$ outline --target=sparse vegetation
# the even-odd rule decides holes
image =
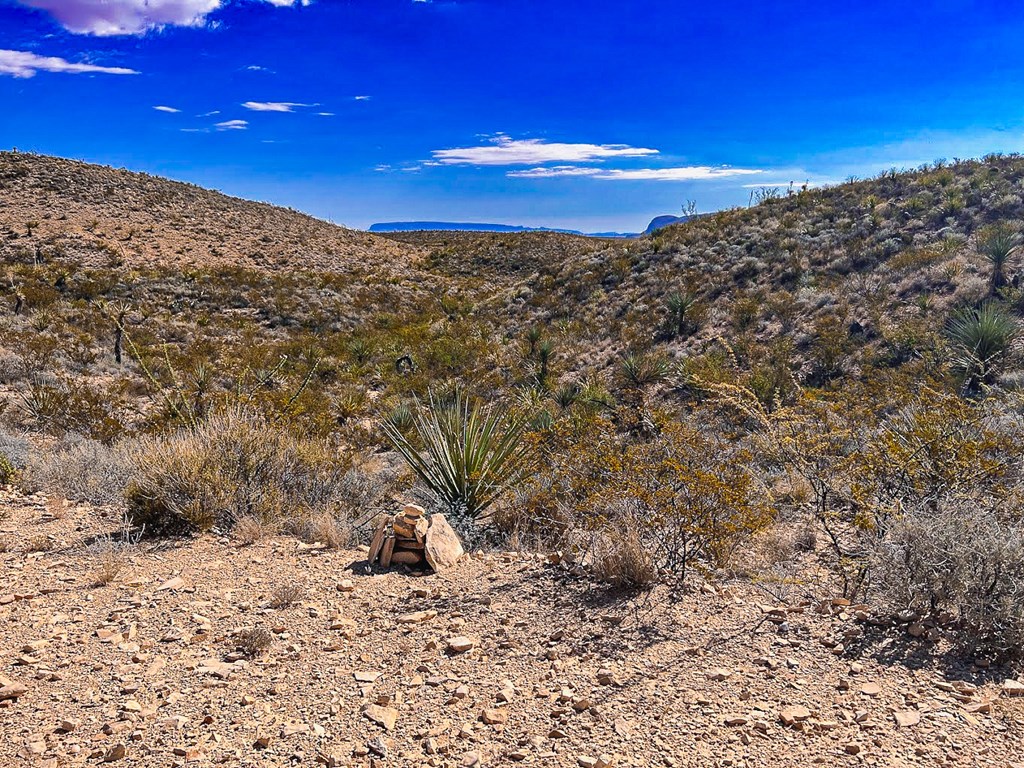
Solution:
[[[1001,656],[1020,646],[1013,547],[1019,535],[1021,371],[1016,353],[1024,295],[1014,266],[1024,202],[1024,160],[1011,155],[929,166],[820,189],[756,192],[751,207],[705,215],[629,242],[554,234],[406,233],[373,239],[295,214],[149,178],[43,158],[0,154],[1,195],[20,201],[0,224],[7,310],[1,318],[0,482],[126,512],[146,532],[226,530],[242,545],[282,531],[330,547],[347,547],[363,534],[359,525],[411,493],[454,515],[470,540],[482,529],[568,552],[609,583],[636,588],[739,573],[757,579],[748,563],[805,559],[835,593],[924,617],[967,645]],[[971,524],[982,530],[974,549],[954,548],[954,531]],[[42,215],[57,200],[66,201],[65,220]],[[122,188],[125,210],[101,192]],[[740,569],[736,555],[757,550]]]

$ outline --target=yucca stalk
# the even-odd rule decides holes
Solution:
[[[953,363],[965,376],[965,384],[968,390],[975,390],[980,384],[991,383],[997,366],[1019,331],[1016,321],[994,302],[986,302],[978,308],[963,308],[954,313],[948,325],[948,334],[956,349]]]
[[[505,489],[523,477],[530,464],[530,451],[523,438],[528,422],[525,417],[486,410],[457,391],[452,403],[439,403],[431,393],[429,406],[418,408],[413,421],[414,435],[407,436],[388,420],[381,422],[381,428],[388,440],[433,494],[449,508],[473,518],[479,517]]]

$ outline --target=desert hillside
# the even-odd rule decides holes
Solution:
[[[418,232],[376,237],[174,182],[52,158],[0,154],[0,487],[0,756],[34,764],[426,766],[526,765],[603,766],[1015,765],[1024,728],[1024,368],[1022,364],[1024,160],[1012,155],[933,165],[785,196],[762,192],[756,205],[692,219],[630,242],[548,233]],[[431,552],[440,531],[448,545],[443,561]]]
[[[148,175],[47,156],[2,152],[0,158],[0,255],[7,263],[65,261],[95,267],[177,267],[229,265],[265,269],[295,268],[342,272],[371,268],[399,275],[417,256],[416,250],[379,237],[340,227],[290,209],[239,199],[192,185]]]

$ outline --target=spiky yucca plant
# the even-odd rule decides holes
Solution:
[[[992,382],[999,363],[1019,331],[1017,322],[996,303],[989,301],[977,308],[965,307],[953,313],[948,326],[948,334],[956,349],[952,363],[965,375],[965,384],[968,390],[976,390],[980,385]]]
[[[485,409],[479,402],[473,401],[458,391],[451,402],[439,402],[432,394],[428,406],[419,408],[414,416],[413,435],[407,436],[389,421],[381,422],[381,428],[388,440],[433,494],[449,508],[474,518],[479,517],[505,489],[523,477],[530,465],[530,450],[523,437],[529,421],[525,416]]]
[[[992,295],[996,295],[1001,287],[1007,286],[1006,267],[1011,257],[1018,248],[1019,242],[1017,235],[1003,224],[991,229],[979,242],[979,249],[992,266],[990,289]]]

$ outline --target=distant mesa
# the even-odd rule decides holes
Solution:
[[[643,234],[647,235],[665,227],[685,222],[697,216],[685,216],[663,215],[653,218]]]
[[[457,231],[507,233],[530,232],[549,232],[581,236],[611,238],[634,238],[649,234],[668,226],[684,222],[693,217],[687,216],[662,215],[654,218],[643,233],[601,232],[583,232],[578,230],[488,223],[445,222],[437,221],[415,221],[375,223],[368,228],[369,233],[393,233],[423,231]]]
[[[635,233],[604,232],[596,233],[585,233],[577,230],[500,224],[426,221],[410,221],[406,222],[391,222],[375,223],[369,227],[368,232],[373,233],[388,233],[422,231],[457,231],[511,233],[524,232],[550,232],[580,236],[624,238],[639,236]]]

